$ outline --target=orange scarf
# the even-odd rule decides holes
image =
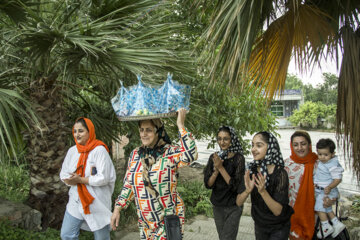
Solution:
[[[290,144],[291,150],[291,154],[290,158],[296,163],[301,164],[305,164],[304,172],[302,177],[302,181],[300,185],[295,203],[293,209],[294,209],[294,213],[291,218],[291,231],[293,231],[300,236],[298,238],[294,238],[290,235],[290,239],[300,239],[307,240],[312,239],[314,233],[315,221],[315,213],[314,208],[315,202],[313,176],[313,171],[314,165],[318,157],[312,150],[311,145],[309,145],[309,153],[305,157],[301,158],[296,155],[294,151],[291,142]]]
[[[74,134],[74,127],[72,130],[77,149],[80,154],[79,161],[78,159],[76,174],[80,175],[81,177],[85,177],[85,172],[87,160],[89,154],[95,147],[100,146],[104,146],[109,153],[109,150],[105,143],[101,141],[96,139],[95,130],[94,126],[91,120],[83,117],[81,117],[76,120],[77,122],[80,118],[84,119],[89,130],[89,138],[85,146],[78,143]],[[78,183],[77,186],[79,197],[82,204],[83,208],[85,214],[90,214],[89,206],[93,202],[94,198],[88,191],[86,185]]]

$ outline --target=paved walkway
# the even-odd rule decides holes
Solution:
[[[193,218],[191,223],[185,224],[184,240],[219,240],[218,236],[213,218],[208,218],[202,215]],[[249,216],[242,216],[240,222],[237,240],[255,240],[254,231],[254,224],[252,218]],[[121,231],[114,234],[116,235],[114,239],[125,240],[134,240],[139,239],[139,232],[121,232]]]

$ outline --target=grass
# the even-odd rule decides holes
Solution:
[[[12,164],[8,162],[2,162],[0,165],[0,197],[7,199],[14,202],[24,202],[28,196],[30,188],[30,183],[29,172],[26,165],[23,164],[18,166],[16,164]]]
[[[40,240],[60,240],[60,231],[50,228],[49,227],[46,231],[38,232],[25,230],[20,228],[12,227],[8,221],[0,221],[0,239],[13,240],[35,240],[33,239]],[[79,240],[92,240],[94,235],[90,232],[84,232],[86,231],[80,233]]]

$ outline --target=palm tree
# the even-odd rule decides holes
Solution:
[[[17,88],[20,94],[29,98],[37,116],[44,122],[40,127],[32,125],[24,136],[27,142],[28,153],[27,158],[30,164],[31,189],[28,204],[43,213],[43,227],[60,227],[67,199],[67,189],[59,180],[58,174],[67,149],[71,141],[70,137],[72,120],[81,115],[93,118],[99,137],[108,141],[116,137],[119,126],[111,108],[110,100],[119,86],[120,79],[129,84],[136,80],[135,74],[142,74],[155,79],[160,75],[164,77],[167,71],[189,71],[188,61],[175,52],[178,48],[176,32],[182,25],[165,22],[171,6],[165,1],[144,0],[138,1],[127,0],[123,1],[108,0],[100,1],[93,0],[77,1],[4,0],[0,4],[1,23],[0,70],[0,77],[11,82],[11,88]],[[0,103],[3,97],[0,93]],[[0,117],[4,114],[0,110]],[[5,129],[12,127],[4,126]],[[5,134],[0,132],[1,137]]]
[[[353,167],[357,176],[360,180],[360,119],[360,72],[359,68],[360,58],[360,35],[359,20],[360,2],[355,0],[275,0],[271,1],[265,0],[228,0],[209,2],[197,0],[195,6],[206,14],[212,12],[211,18],[212,20],[202,37],[205,47],[203,51],[204,62],[212,80],[221,79],[228,79],[230,84],[240,86],[244,84],[249,84],[262,89],[270,99],[280,90],[284,88],[287,70],[291,57],[294,57],[300,71],[310,71],[315,65],[319,65],[322,59],[334,58],[338,59],[341,54],[342,60],[339,77],[337,109],[337,133],[346,149],[347,153],[353,157]]]

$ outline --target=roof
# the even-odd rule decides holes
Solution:
[[[303,92],[299,89],[286,89],[286,91],[285,89],[281,95],[301,95],[302,93]]]
[[[287,89],[282,92],[277,92],[276,97],[275,95],[274,100],[299,100],[301,101],[303,97],[303,94],[301,90],[299,89]]]

